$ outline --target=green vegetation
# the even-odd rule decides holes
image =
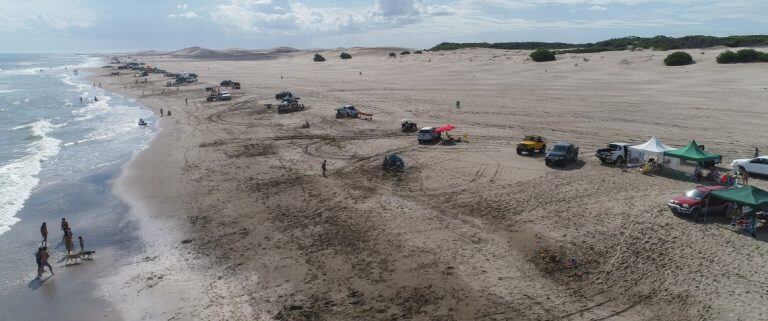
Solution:
[[[411,51],[406,50],[406,51],[401,52],[401,56],[406,55],[412,54],[409,52]]]
[[[668,55],[664,60],[664,64],[668,66],[680,66],[692,64],[694,63],[693,59],[689,53],[685,52],[679,51]]]
[[[752,49],[743,49],[736,52],[735,53],[729,50],[722,53],[716,58],[718,63],[722,64],[741,63],[768,62],[768,53],[759,51]]]
[[[391,58],[395,58],[397,56],[396,53],[392,52],[390,54],[389,52],[389,57]]]
[[[691,49],[706,48],[720,46],[737,47],[764,46],[768,45],[768,35],[752,35],[719,37],[696,35],[676,38],[664,36],[646,37],[628,37],[611,39],[594,43],[575,44],[556,42],[517,42],[495,43],[452,43],[444,42],[430,49],[430,51],[451,50],[466,48],[488,48],[514,50],[533,50],[540,49],[557,50],[557,53],[586,53],[606,51],[625,50],[637,48],[660,50]]]
[[[313,60],[316,62],[324,62],[326,60],[323,56],[319,54],[315,54]]]
[[[423,54],[423,51],[422,50],[418,50],[413,53],[415,54]]]
[[[348,53],[344,52],[343,51],[340,55],[340,58],[343,59],[351,59],[352,57],[352,55]]]
[[[553,61],[556,60],[554,52],[544,49],[540,49],[531,53],[530,56],[534,61],[539,62]]]

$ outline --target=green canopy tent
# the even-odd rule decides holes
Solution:
[[[708,197],[713,197],[742,205],[748,206],[756,210],[767,205],[768,205],[768,191],[763,190],[752,186],[743,186],[735,188],[711,191]],[[753,233],[756,227],[756,222],[753,221],[750,232]]]
[[[715,190],[710,193],[711,196],[724,200],[748,206],[756,209],[764,205],[768,205],[768,191],[763,190],[752,186],[743,186],[736,188],[719,190]]]
[[[667,151],[664,152],[664,156],[676,158],[685,160],[692,161],[699,163],[710,161],[716,163],[721,162],[723,156],[706,152],[693,140],[687,145],[681,148]]]

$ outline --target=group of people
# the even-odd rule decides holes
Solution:
[[[163,108],[160,108],[159,115],[160,113],[160,117],[163,117],[164,116],[164,112]],[[166,114],[169,118],[171,115],[171,111],[169,110],[167,110],[167,114]]]
[[[35,255],[38,271],[37,278],[41,277],[44,272],[45,267],[48,267],[52,275],[54,274],[52,267],[49,261],[50,255],[48,251],[48,232],[47,223],[43,222],[40,228],[40,232],[42,237],[42,242]],[[61,219],[61,229],[63,233],[62,242],[65,246],[68,255],[73,253],[74,247],[73,233],[68,221],[64,218]],[[82,236],[78,236],[80,252],[85,252],[84,247],[84,239]]]

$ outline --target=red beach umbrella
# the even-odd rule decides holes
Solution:
[[[455,127],[455,126],[451,124],[447,124],[437,128],[435,131],[439,133],[450,131],[454,129]]]

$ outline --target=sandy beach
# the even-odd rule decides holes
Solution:
[[[602,165],[594,156],[595,150],[615,141],[640,144],[655,135],[670,146],[681,147],[693,139],[729,161],[750,156],[755,149],[768,150],[760,129],[768,110],[768,64],[716,65],[715,58],[721,49],[687,50],[698,63],[682,67],[665,67],[663,51],[627,51],[559,55],[556,62],[536,63],[528,58],[529,51],[471,49],[387,57],[398,48],[355,48],[349,61],[337,58],[340,51],[319,52],[329,60],[320,64],[312,61],[313,52],[284,53],[261,60],[194,59],[181,56],[135,56],[136,60],[174,72],[188,71],[199,74],[200,83],[167,88],[168,78],[153,73],[145,84],[128,72],[114,77],[108,69],[95,69],[94,81],[110,91],[137,98],[143,105],[173,113],[158,120],[158,131],[148,147],[127,164],[116,184],[116,192],[130,207],[147,250],[101,282],[100,290],[126,320],[747,320],[768,319],[768,309],[761,304],[768,293],[765,279],[768,232],[754,237],[733,231],[725,218],[715,217],[704,223],[673,216],[665,206],[669,198],[695,186],[693,182]],[[581,146],[580,161],[564,169],[545,167],[543,157],[517,156],[515,146],[525,134],[539,134],[553,142],[566,140]],[[399,132],[401,118],[410,118],[421,127],[455,124],[454,137],[466,135],[469,141],[451,145],[417,145],[415,134]],[[275,94],[286,89],[300,96],[307,110],[283,115],[263,104],[276,104]],[[228,102],[206,102],[204,88],[228,79],[242,83]],[[389,152],[397,152],[408,164],[403,174],[381,173],[381,160]],[[373,114],[373,120],[335,119],[335,108],[347,103]],[[328,161],[328,178],[321,176],[322,160]],[[752,184],[768,187],[759,177]]]

